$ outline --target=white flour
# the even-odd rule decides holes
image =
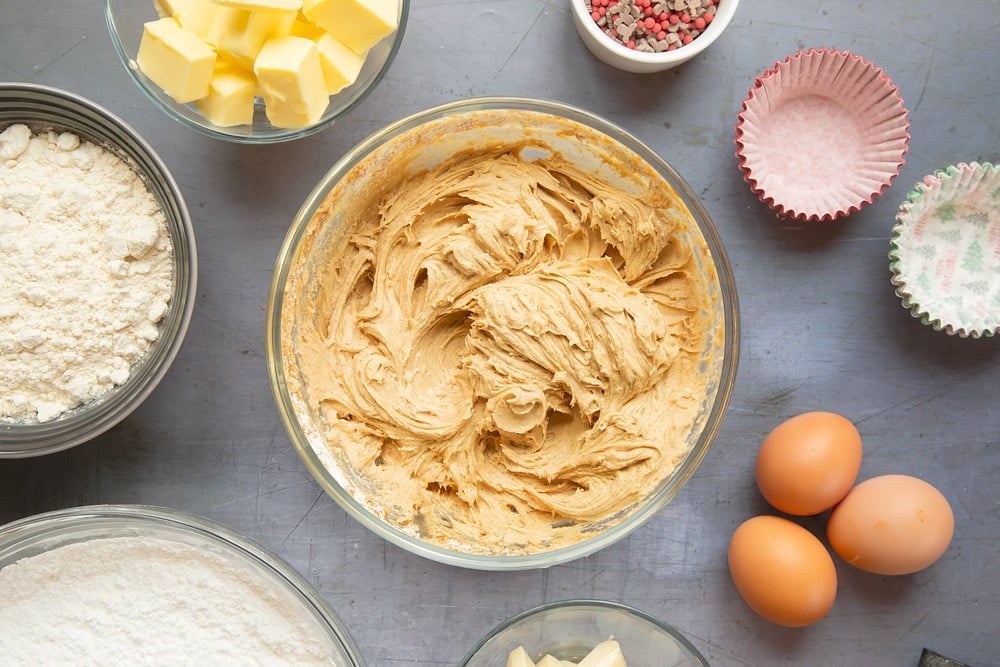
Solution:
[[[32,135],[30,128],[15,123],[0,133],[0,296],[0,421],[47,421],[100,396],[128,379],[132,364],[139,360],[158,336],[158,323],[166,313],[172,289],[172,248],[163,215],[156,201],[132,169],[120,158],[70,133]]]
[[[149,665],[333,665],[331,653],[316,623],[249,567],[194,547],[152,537],[106,538],[64,546],[17,562],[0,571],[0,655],[5,666],[70,665],[76,666]]]

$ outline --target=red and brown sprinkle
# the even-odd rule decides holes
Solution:
[[[688,44],[700,35],[714,18],[719,0],[583,0],[591,17],[602,31],[617,42],[636,51],[656,53],[670,51]]]

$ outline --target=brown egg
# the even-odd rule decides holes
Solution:
[[[755,470],[758,487],[766,500],[777,509],[788,514],[803,516],[817,514],[831,508],[849,492],[859,473],[862,457],[862,445],[860,435],[850,420],[838,414],[817,411],[805,413],[791,418],[777,426],[763,441],[757,455]]]
[[[854,487],[830,515],[827,526],[827,536],[835,552],[848,563],[860,569],[878,574],[899,575],[917,572],[936,562],[948,548],[954,532],[954,517],[950,504],[937,488],[922,480],[908,475],[885,475],[866,480]]]
[[[785,518],[774,516],[757,516],[746,521],[737,528],[730,541],[728,552],[729,569],[736,588],[746,603],[757,613],[766,619],[783,626],[800,627],[812,624],[823,618],[830,610],[836,597],[837,577],[834,563],[825,546],[811,533],[803,527]]]

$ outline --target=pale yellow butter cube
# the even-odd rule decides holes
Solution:
[[[348,46],[357,53],[363,54],[382,39],[396,30],[398,26],[398,0],[303,0],[302,12],[304,16]]]
[[[272,37],[283,36],[289,33],[296,17],[294,13],[281,14],[262,12],[255,12],[227,7],[221,7],[210,32],[209,42],[248,68],[252,68],[254,60],[265,42]]]
[[[365,61],[365,57],[356,53],[347,46],[328,33],[324,33],[316,41],[328,94],[335,94],[356,81]]]
[[[293,36],[305,37],[314,41],[318,40],[323,35],[327,33],[323,30],[307,19],[300,13],[296,15],[296,18],[289,32]]]
[[[141,71],[178,103],[187,103],[207,96],[217,57],[215,51],[198,35],[181,27],[174,18],[162,18],[145,24],[136,60]]]
[[[158,10],[162,16],[173,16],[182,27],[195,33],[203,39],[208,39],[209,33],[220,8],[209,0],[155,0]]]
[[[254,99],[258,83],[252,73],[221,61],[216,66],[209,87],[209,94],[196,102],[199,111],[212,123],[219,126],[231,126],[252,124],[254,112]]]
[[[304,127],[318,122],[329,103],[319,52],[314,41],[293,35],[269,39],[264,45],[256,59],[254,69],[265,103],[266,114],[271,123],[277,127],[288,128]]]
[[[210,0],[216,4],[229,7],[252,11],[259,11],[273,13],[295,13],[302,7],[302,0]]]

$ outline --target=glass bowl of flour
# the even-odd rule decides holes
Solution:
[[[61,451],[96,437],[124,419],[148,397],[169,369],[186,335],[195,299],[197,260],[193,226],[179,187],[155,150],[120,118],[91,101],[68,91],[27,83],[0,83],[0,240],[4,260],[0,270],[0,382],[0,458],[29,457]]]
[[[145,506],[103,505],[72,508],[28,517],[0,527],[0,651],[8,664],[236,664],[360,666],[365,663],[340,620],[317,591],[284,561],[245,538],[217,524],[172,510]]]

